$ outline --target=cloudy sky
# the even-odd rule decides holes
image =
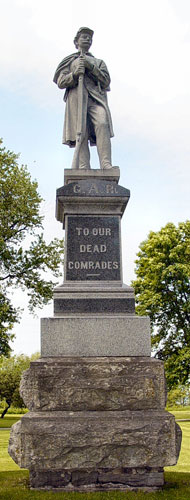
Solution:
[[[128,285],[134,276],[134,261],[140,242],[146,238],[150,230],[158,230],[170,221],[176,224],[189,218],[190,142],[190,0],[126,0],[90,2],[86,0],[65,2],[61,0],[1,0],[0,61],[0,134],[6,147],[20,154],[20,162],[28,165],[32,178],[36,178],[39,184],[39,190],[45,200],[43,206],[45,234],[47,239],[63,235],[61,225],[54,218],[56,188],[63,185],[64,168],[70,168],[73,151],[61,144],[64,111],[63,94],[52,81],[54,71],[63,57],[74,51],[73,39],[79,26],[88,26],[94,30],[92,53],[106,62],[111,75],[111,91],[108,97],[113,120],[115,136],[112,141],[113,165],[120,166],[120,184],[131,190],[131,198],[122,222],[124,280]],[[21,324],[15,327],[16,338],[13,347],[15,353],[31,353],[40,349],[40,316],[52,316],[52,304],[38,312],[35,319],[27,314],[27,302],[25,296],[18,292],[14,303],[25,308]],[[98,168],[96,152],[93,147],[92,168]]]

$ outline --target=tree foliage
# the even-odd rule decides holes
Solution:
[[[2,145],[2,140],[0,140],[0,354],[8,354],[10,350],[10,341],[13,337],[12,330],[14,323],[19,320],[19,311],[15,309],[10,299],[9,289],[18,288],[27,291],[29,299],[29,308],[31,312],[37,307],[41,307],[45,304],[52,298],[53,288],[54,284],[52,280],[48,281],[43,278],[43,274],[49,270],[55,278],[60,275],[60,264],[63,260],[63,242],[57,239],[55,239],[46,245],[42,232],[43,228],[42,222],[43,218],[40,214],[40,207],[42,199],[37,190],[38,186],[36,181],[32,181],[26,166],[18,166],[18,155],[5,149]],[[28,235],[31,241],[27,248]]]
[[[148,315],[151,321],[152,339],[152,344],[156,357],[165,361],[165,365],[167,381],[170,388],[179,384],[185,384],[190,375],[190,221],[179,223],[177,227],[172,223],[169,223],[158,232],[151,231],[146,241],[141,243],[136,262],[136,279],[132,284],[135,289],[137,308],[137,314],[142,315]]]
[[[190,384],[186,384],[188,385],[179,385],[170,390],[167,395],[167,407],[169,408],[181,406],[186,406],[190,404]]]
[[[39,357],[38,352],[30,357],[24,355],[14,356],[7,358],[4,356],[0,356],[0,401],[5,400],[6,406],[2,413],[1,418],[3,418],[7,412],[11,405],[21,408],[25,407],[24,403],[19,393],[19,389],[21,378],[23,371],[30,367],[30,361],[33,361]]]

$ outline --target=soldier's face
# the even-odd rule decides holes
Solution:
[[[90,47],[92,43],[92,38],[90,34],[88,33],[83,32],[79,37],[77,43],[78,41],[78,48],[81,49],[89,50]]]

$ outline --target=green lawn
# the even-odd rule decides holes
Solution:
[[[74,493],[62,492],[57,493],[49,492],[35,491],[29,490],[28,486],[29,476],[28,471],[20,469],[13,461],[8,454],[7,450],[9,435],[9,430],[0,430],[0,500],[77,500],[163,500],[190,500],[190,422],[181,422],[180,425],[182,429],[183,435],[182,447],[178,464],[174,467],[169,467],[165,469],[165,485],[163,490],[155,493],[133,492],[121,492],[117,491],[109,492],[83,493],[72,492]]]
[[[0,500],[190,500],[190,495],[189,474],[175,473],[166,473],[166,483],[163,491],[153,493],[137,492],[121,492],[117,491],[109,492],[83,493],[71,492],[73,493],[63,492],[52,492],[32,491],[28,489],[28,471],[21,471],[19,472],[12,472],[0,473]]]
[[[187,422],[178,422],[182,430],[182,443],[179,460],[176,466],[170,467],[165,468],[166,471],[180,472],[188,472],[189,474],[189,487],[190,485],[190,423],[189,421]],[[190,493],[189,495],[189,500],[190,500]]]
[[[189,419],[190,421],[190,407],[188,406],[189,407],[184,407],[176,409],[168,409],[168,411],[174,415],[177,420]]]
[[[20,419],[23,415],[24,414],[19,414],[15,415],[13,414],[9,414],[2,418],[4,419],[0,418],[0,428],[9,428]]]

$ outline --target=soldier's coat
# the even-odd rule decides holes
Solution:
[[[59,88],[66,88],[64,99],[66,103],[63,137],[63,143],[69,145],[70,147],[74,147],[76,142],[77,125],[78,95],[78,82],[73,77],[73,72],[76,62],[76,60],[80,55],[79,51],[63,59],[59,65],[55,73],[54,80],[57,84]],[[107,101],[107,91],[109,90],[110,76],[107,67],[103,60],[96,58],[89,53],[86,56],[94,66],[92,73],[86,69],[84,76],[83,97],[83,125],[86,129],[87,106],[88,104],[88,97],[92,98],[94,101],[105,109],[109,126],[110,137],[114,137],[111,116]],[[91,145],[96,145],[96,140],[95,133],[92,124],[88,125],[88,132]]]

